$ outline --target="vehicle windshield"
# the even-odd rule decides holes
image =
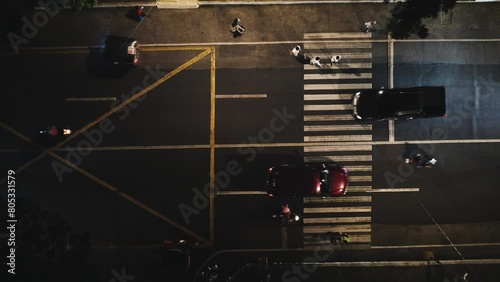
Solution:
[[[329,171],[325,169],[320,172],[321,188],[321,193],[324,194],[329,194],[330,181],[329,172]]]

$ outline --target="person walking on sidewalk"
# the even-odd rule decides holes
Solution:
[[[143,10],[145,8],[142,6],[136,6],[136,12],[139,18],[139,21],[141,21],[145,18],[145,14]]]
[[[320,62],[320,58],[321,57],[317,56],[315,57],[310,60],[310,64],[317,67],[321,68],[322,66]]]

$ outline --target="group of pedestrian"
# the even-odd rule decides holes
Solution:
[[[309,60],[309,64],[321,68],[324,66],[321,63],[321,59],[319,56],[311,57],[309,55],[305,54],[301,54],[301,49],[300,45],[296,45],[290,52],[291,55],[297,58],[305,58]],[[330,59],[331,66],[339,64],[342,57],[341,55],[332,55]]]

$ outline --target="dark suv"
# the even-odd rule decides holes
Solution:
[[[440,117],[446,115],[446,96],[444,87],[417,87],[413,88],[387,89],[374,89],[357,92],[353,97],[352,102],[353,110],[353,114],[356,119],[363,120],[409,119],[418,118]]]
[[[346,169],[335,164],[310,164],[293,166],[286,164],[269,168],[267,178],[267,195],[272,196],[340,196],[346,194],[348,183],[348,173]]]

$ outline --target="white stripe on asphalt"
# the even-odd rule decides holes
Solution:
[[[347,69],[358,69],[356,68],[365,69],[371,69],[372,67],[372,63],[344,63],[335,66],[332,68]],[[314,70],[314,69],[318,70],[318,68],[312,65],[308,64],[307,64],[305,65],[304,66],[304,70]],[[326,67],[328,70],[330,67],[329,63]]]
[[[372,188],[372,186],[349,186],[348,189],[348,193],[350,193],[371,192]],[[370,167],[371,169],[371,166]]]
[[[350,104],[329,104],[325,105],[304,105],[304,111],[319,111],[338,110],[352,110],[352,105]]]
[[[316,198],[310,197],[312,198],[304,198],[303,201],[304,204],[323,203],[337,203],[341,202],[360,203],[370,203],[373,197],[369,196],[344,196],[342,197],[330,197],[322,198],[320,197]]]
[[[335,136],[304,136],[304,142],[323,142],[342,141],[368,141],[372,140],[372,135],[341,135]]]
[[[351,176],[353,175],[349,176],[349,181],[352,182],[368,182],[372,181],[372,177],[371,175]]]
[[[311,50],[323,50],[327,49],[348,48],[355,48],[360,49],[367,48],[365,49],[372,48],[372,43],[370,42],[345,41],[338,41],[336,42],[317,42],[305,43],[304,46],[304,50],[306,50],[311,53],[315,52]]]
[[[352,100],[352,94],[306,94],[304,95],[304,99],[305,101],[324,100],[344,100],[348,101]]]
[[[305,162],[319,162],[326,161],[335,162],[358,161],[372,161],[372,156],[371,154],[369,155],[359,155],[339,156],[305,156],[304,159]]]
[[[304,39],[309,40],[327,39],[342,38],[371,38],[371,33],[363,32],[337,32],[333,33],[305,33],[304,35]]]
[[[371,217],[362,217],[359,216],[355,217],[343,217],[323,218],[304,218],[303,220],[304,224],[329,224],[350,223],[370,223],[371,221]]]
[[[334,90],[341,89],[339,90],[351,89],[355,90],[362,89],[371,89],[373,84],[369,83],[354,83],[352,84],[304,84],[304,90]]]
[[[360,213],[371,212],[371,207],[369,206],[357,206],[351,207],[348,206],[344,207],[314,207],[306,208],[308,207],[303,208],[303,212],[304,214],[317,213]]]
[[[339,145],[337,146],[318,146],[304,147],[304,152],[308,153],[311,152],[320,152],[339,151],[372,151],[372,146],[368,145],[359,146],[355,145]]]
[[[221,99],[227,99],[240,98],[238,99],[247,98],[267,98],[267,94],[219,94],[214,96],[216,97],[214,98]]]
[[[304,74],[304,80],[326,80],[326,79],[330,80],[351,79],[371,79],[373,74],[369,73],[326,73],[324,74]]]
[[[304,131],[308,132],[329,131],[351,131],[368,130],[372,131],[372,125],[370,124],[353,124],[351,125],[316,125],[304,126]]]
[[[322,234],[310,235],[304,235],[304,240],[303,238],[304,246],[307,249],[315,245],[317,246],[321,246],[321,248],[327,247],[339,247],[337,246],[332,244],[329,240],[325,238],[326,232]],[[371,243],[371,235],[369,234],[349,234],[350,243]],[[323,244],[327,244],[326,246]]]
[[[440,260],[439,262],[430,260],[406,261],[377,261],[355,262],[301,262],[302,264],[315,265],[322,267],[395,267],[412,267],[423,266],[454,265],[467,265],[496,264],[500,264],[500,259],[465,259],[463,260]],[[280,264],[276,262],[272,264]]]
[[[354,225],[343,225],[321,226],[304,226],[303,229],[303,233],[306,234],[324,234],[328,232],[346,232],[351,240],[352,233],[367,233],[371,232],[371,225],[369,224],[358,224]]]
[[[388,123],[389,140],[389,142],[394,142],[395,140],[395,135],[394,120],[389,120]]]
[[[350,120],[355,120],[355,118],[350,114],[340,114],[336,115],[304,115],[304,122],[321,121],[331,121]]]
[[[344,167],[349,171],[351,172],[356,171],[372,171],[372,166],[370,165],[345,165]]]
[[[82,97],[80,98],[65,98],[65,101],[70,102],[92,102],[109,101],[115,101],[116,99],[116,97]]]
[[[267,195],[267,192],[263,191],[219,191],[218,190],[217,195],[254,195]]]
[[[331,56],[336,55],[342,56],[341,57],[341,63],[343,63],[345,59],[371,59],[372,57],[372,53],[366,52],[352,53],[334,52],[330,52],[326,53],[317,51],[319,52],[316,52],[311,54],[307,54],[313,57],[314,57],[318,56],[323,59],[327,58],[331,58]]]
[[[383,188],[379,189],[373,189],[369,192],[374,193],[390,193],[409,192],[419,192],[419,188]]]

